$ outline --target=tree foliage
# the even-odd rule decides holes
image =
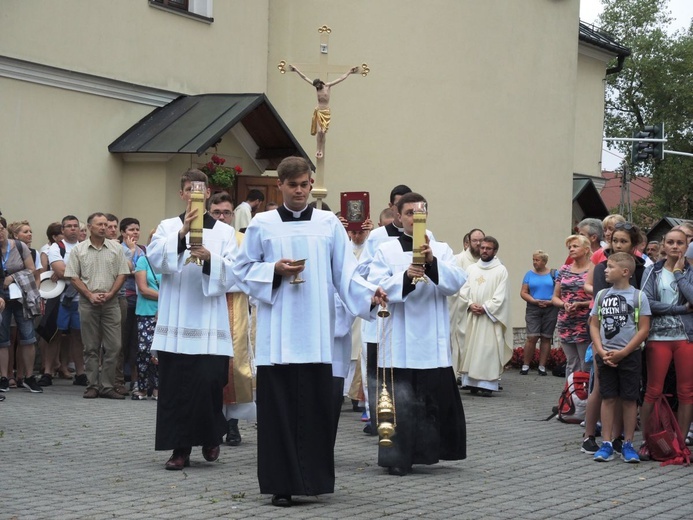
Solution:
[[[626,60],[622,71],[608,76],[605,121],[605,131],[608,136],[631,137],[634,130],[664,121],[667,140],[665,150],[693,153],[693,25],[684,31],[670,31],[671,21],[667,0],[602,0],[604,9],[598,21],[602,28],[631,50],[632,54]],[[653,200],[640,206],[639,212],[644,219],[665,216],[693,218],[693,158],[666,154],[664,161],[630,164],[630,169],[637,175],[652,176]],[[630,144],[622,143],[615,146],[630,160]]]

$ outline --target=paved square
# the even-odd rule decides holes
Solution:
[[[64,518],[103,519],[313,518],[476,519],[574,519],[582,518],[693,519],[693,468],[677,466],[662,467],[652,461],[631,466],[619,460],[597,464],[579,450],[582,428],[553,421],[545,422],[564,384],[556,377],[521,376],[514,369],[503,375],[504,390],[490,399],[461,392],[468,423],[468,460],[414,467],[414,473],[405,477],[388,476],[376,463],[376,438],[363,435],[360,414],[352,412],[350,404],[343,407],[335,455],[336,493],[317,497],[297,497],[299,504],[287,509],[271,507],[268,496],[260,495],[256,475],[256,436],[253,424],[241,424],[242,444],[234,448],[223,446],[217,463],[205,463],[198,448],[191,454],[191,467],[177,473],[162,469],[170,453],[153,451],[156,401],[84,400],[81,396],[83,388],[58,379],[40,395],[13,388],[0,405],[0,518],[21,520]]]

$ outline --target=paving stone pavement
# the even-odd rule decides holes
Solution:
[[[256,436],[253,424],[241,424],[242,444],[234,448],[223,446],[218,462],[206,463],[197,448],[191,456],[191,466],[180,473],[162,470],[169,453],[153,451],[156,401],[82,400],[82,389],[59,379],[41,395],[13,388],[0,403],[0,518],[21,520],[63,518],[102,519],[316,518],[544,519],[622,518],[637,519],[693,519],[693,467],[663,466],[652,462],[630,465],[618,460],[598,464],[579,451],[582,428],[545,420],[559,395],[563,382],[556,377],[520,376],[515,369],[503,375],[503,391],[491,398],[476,397],[462,391],[468,430],[468,460],[414,467],[414,473],[405,477],[388,476],[376,463],[376,438],[363,435],[360,415],[344,404],[335,454],[336,486],[334,495],[298,498],[299,503],[289,509],[269,506],[269,497],[260,495],[256,477]]]

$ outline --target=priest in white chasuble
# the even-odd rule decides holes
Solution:
[[[190,226],[200,209],[192,209],[190,200],[192,181],[208,182],[206,175],[198,170],[190,170],[182,175],[180,196],[187,204],[186,212],[178,217],[165,220],[160,223],[148,249],[147,256],[154,270],[162,275],[159,297],[158,317],[152,348],[159,358],[159,397],[157,411],[155,450],[174,450],[165,467],[170,470],[181,470],[188,465],[192,446],[202,446],[202,454],[206,461],[217,460],[222,438],[227,429],[222,409],[223,401],[223,389],[227,382],[229,358],[234,356],[225,295],[236,281],[232,268],[238,250],[233,228],[204,213],[202,245],[189,245]],[[185,263],[190,257],[202,260],[201,266],[193,262]],[[204,193],[209,197],[209,188]]]
[[[258,456],[258,475],[261,493],[273,495],[272,504],[278,506],[292,506],[292,495],[317,495],[334,492],[334,410],[332,362],[335,325],[334,293],[338,293],[346,309],[355,316],[370,319],[375,306],[385,295],[382,290],[369,283],[356,273],[357,262],[343,226],[334,214],[310,207],[307,200],[311,187],[311,169],[303,158],[290,157],[283,160],[277,168],[279,189],[283,197],[283,205],[276,210],[258,214],[249,224],[234,270],[242,290],[257,300],[256,360],[257,372]]]
[[[463,385],[469,387],[472,392],[488,397],[492,396],[492,392],[499,390],[499,380],[505,365],[512,357],[512,347],[506,338],[510,325],[510,298],[507,270],[496,256],[499,248],[498,240],[487,235],[481,243],[479,261],[467,268],[467,280],[460,292],[460,299],[467,305],[466,328],[461,369],[463,376]]]
[[[465,333],[465,329],[467,321],[467,304],[460,297],[459,292],[448,299],[451,323],[451,338],[452,360],[453,367],[458,377],[461,373],[462,359],[464,354],[463,350]],[[469,241],[469,247],[460,253],[454,256],[455,261],[457,265],[466,271],[468,267],[476,263],[479,259],[481,242],[485,236],[484,232],[480,229],[474,228],[466,236]]]
[[[382,319],[379,329],[384,332],[379,339],[378,370],[389,375],[393,366],[394,379],[393,388],[396,425],[392,447],[379,447],[378,464],[387,468],[390,474],[403,476],[411,472],[413,464],[434,464],[441,460],[460,460],[466,458],[466,429],[464,412],[451,362],[449,320],[447,297],[457,292],[465,281],[465,272],[454,263],[452,251],[447,244],[431,240],[422,248],[425,255],[425,266],[413,264],[413,232],[415,203],[426,201],[418,193],[409,193],[399,199],[397,207],[405,232],[396,240],[384,242],[378,249],[370,266],[368,280],[381,286],[388,294],[390,317]],[[425,277],[425,281],[413,282],[414,278]],[[376,414],[374,410],[371,419],[376,421]]]

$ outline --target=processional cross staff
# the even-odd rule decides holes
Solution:
[[[322,207],[322,199],[327,196],[327,191],[324,185],[324,167],[325,139],[330,123],[330,110],[329,106],[331,87],[345,80],[349,75],[360,72],[364,78],[371,71],[365,62],[359,66],[329,65],[328,60],[329,36],[332,29],[323,24],[318,30],[320,37],[319,59],[317,64],[288,64],[283,59],[278,65],[279,71],[284,74],[288,71],[295,72],[304,80],[316,88],[318,103],[314,111],[311,126],[311,135],[316,135],[317,143],[317,150],[316,154],[317,162],[315,181],[312,193],[317,200],[318,209]],[[342,73],[340,77],[330,82],[327,81],[328,74]],[[307,77],[305,73],[317,73],[320,77],[313,80]]]

